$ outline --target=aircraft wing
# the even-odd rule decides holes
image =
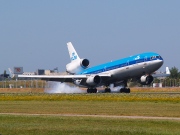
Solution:
[[[80,79],[87,78],[87,76],[85,75],[18,75],[19,78],[31,78],[44,80],[48,81],[52,81],[65,82],[72,82],[72,79]]]
[[[52,81],[65,82],[73,82],[74,79],[81,79],[86,80],[89,76],[96,75],[98,74],[87,74],[85,75],[18,75],[19,78],[31,78],[44,80],[48,81]],[[99,76],[103,79],[111,77],[111,75],[109,74],[99,74]]]

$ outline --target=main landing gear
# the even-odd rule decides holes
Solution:
[[[130,88],[127,87],[127,80],[125,80],[123,81],[124,87],[120,89],[120,93],[130,93]]]
[[[97,89],[95,88],[88,88],[87,91],[87,93],[97,93]],[[110,93],[111,91],[111,89],[109,88],[105,88],[105,93]]]
[[[130,88],[127,87],[127,80],[124,80],[122,83],[124,87],[121,88],[119,92],[122,93],[130,93]],[[95,88],[88,88],[87,91],[87,93],[97,93],[97,89]],[[109,89],[110,85],[105,85],[106,87],[104,91],[106,93],[111,93],[111,89],[110,88]],[[113,90],[112,89],[112,91],[113,91]]]
[[[87,93],[97,93],[97,89],[95,88],[88,88],[87,91]]]
[[[124,87],[126,88],[121,88],[120,91],[120,93],[130,93],[130,88],[128,88]],[[97,93],[97,89],[95,88],[88,88],[87,91],[87,93]],[[111,93],[111,89],[109,88],[105,88],[105,93]]]
[[[130,88],[121,88],[120,91],[120,93],[130,93]]]
[[[109,88],[105,88],[105,93],[110,93],[111,91],[111,89]]]

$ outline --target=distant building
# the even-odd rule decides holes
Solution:
[[[36,73],[34,72],[24,72],[23,75],[36,75]]]
[[[56,70],[48,70],[42,69],[38,69],[36,72],[37,75],[49,75],[56,74],[58,73],[54,71]]]
[[[45,75],[50,75],[55,73],[54,70],[45,70]]]
[[[43,69],[38,69],[36,72],[37,75],[44,75],[45,74],[45,70]]]
[[[153,87],[160,87],[161,88],[162,87],[162,83],[153,83]]]

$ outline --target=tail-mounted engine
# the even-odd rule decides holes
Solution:
[[[101,77],[98,75],[94,75],[96,76],[91,76],[87,78],[86,83],[90,86],[96,86],[101,83]]]
[[[70,63],[66,65],[66,71],[71,74],[77,74],[81,72],[88,67],[90,62],[89,61],[88,59],[79,59],[81,60],[78,59],[76,60],[75,60]]]
[[[142,85],[149,85],[151,82],[152,84],[153,78],[154,80],[153,76],[149,75],[143,75],[142,77],[141,75],[140,82]]]

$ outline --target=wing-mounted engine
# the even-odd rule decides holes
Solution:
[[[153,79],[154,80],[153,76],[149,75],[143,75],[142,77],[141,75],[140,82],[142,85],[150,85],[148,84],[152,83]]]
[[[88,59],[78,59],[76,60],[70,62],[72,63],[67,64],[66,67],[66,71],[71,74],[77,74],[81,72],[88,67],[90,62],[89,61]]]
[[[101,83],[101,77],[98,75],[92,75],[88,77],[86,81],[86,83],[90,86],[96,86]]]

